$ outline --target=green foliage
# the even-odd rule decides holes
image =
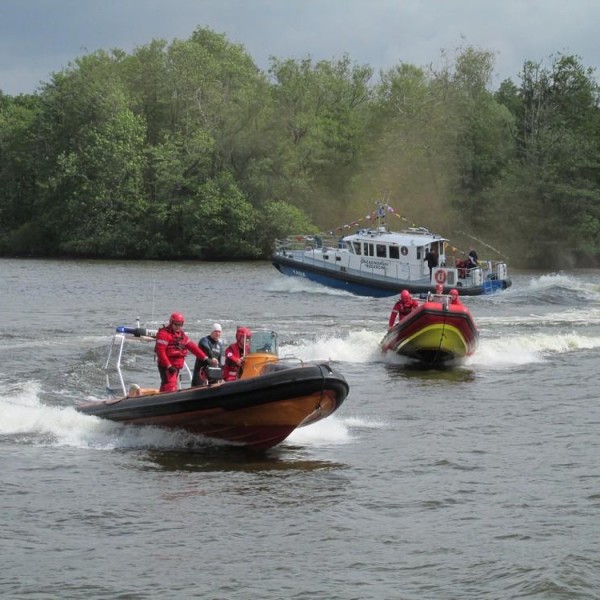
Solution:
[[[13,231],[36,216],[34,207],[39,166],[37,154],[37,141],[35,133],[35,126],[39,110],[39,99],[33,96],[21,96],[13,99],[7,96],[0,96],[0,232],[6,232],[6,236],[0,236],[0,252],[7,252],[4,247],[11,248],[12,242],[8,239]]]
[[[345,57],[337,62],[321,61],[315,64],[308,58],[301,60],[272,60],[270,72],[273,81],[272,94],[274,99],[276,124],[278,133],[276,152],[280,158],[278,166],[287,185],[275,190],[276,195],[288,198],[314,219],[323,222],[330,222],[347,201],[347,189],[360,160],[371,92],[368,86],[373,71],[369,67],[354,65]]]
[[[281,201],[274,201],[265,205],[258,216],[257,229],[258,236],[256,242],[258,247],[263,255],[268,255],[273,249],[274,240],[286,237],[293,234],[317,234],[319,229],[312,224],[304,212],[298,208],[288,203]]]
[[[259,257],[254,238],[256,223],[256,215],[252,206],[244,197],[230,176],[223,176],[218,180],[210,181],[200,187],[194,197],[190,198],[184,208],[185,215],[190,219],[187,224],[190,243],[197,257],[209,260],[255,258]]]
[[[600,116],[598,112],[598,86],[592,77],[593,73],[583,67],[577,57],[560,55],[554,59],[550,68],[544,68],[540,63],[525,62],[521,74],[522,83],[520,87],[504,86],[499,97],[515,116],[516,129],[515,138],[517,147],[512,166],[512,194],[503,198],[505,205],[527,225],[528,235],[518,237],[520,228],[513,229],[511,244],[517,253],[526,257],[522,264],[535,263],[546,267],[588,264],[598,260],[600,237],[597,225],[600,195],[598,191],[600,180]]]
[[[400,62],[373,81],[373,69],[353,63],[348,56],[330,61],[272,58],[268,73],[261,72],[243,48],[207,28],[197,28],[187,40],[154,40],[129,54],[119,49],[80,56],[33,95],[13,97],[0,93],[0,254],[220,260],[268,258],[275,238],[321,230],[372,210],[374,200],[386,198],[412,222],[451,236],[454,230],[467,231],[500,247],[517,266],[600,265],[600,137],[599,90],[592,71],[576,56],[556,54],[549,67],[525,60],[518,85],[507,79],[493,92],[494,53],[469,46],[442,54],[442,66],[421,67]]]

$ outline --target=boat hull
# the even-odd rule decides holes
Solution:
[[[301,277],[313,282],[333,288],[347,291],[358,296],[375,297],[390,297],[398,294],[399,290],[406,289],[413,294],[420,294],[430,292],[434,287],[430,281],[424,280],[419,282],[395,278],[378,276],[368,272],[363,275],[359,275],[328,265],[324,267],[302,260],[298,260],[291,257],[274,254],[272,258],[272,264],[282,275]],[[487,279],[480,285],[472,285],[463,287],[459,281],[456,285],[462,296],[474,296],[494,293],[508,288],[511,284],[510,280],[501,280]]]
[[[381,342],[382,351],[394,353],[429,365],[439,365],[462,362],[465,358],[473,354],[477,348],[479,335],[475,324],[467,308],[462,305],[454,305],[446,306],[439,302],[425,302],[390,329]]]
[[[348,394],[349,387],[344,377],[326,364],[318,364],[284,368],[279,364],[273,367],[274,371],[254,377],[209,386],[185,389],[173,392],[146,394],[142,396],[132,396],[99,402],[88,402],[77,405],[77,410],[83,413],[126,424],[161,427],[171,429],[180,429],[237,445],[264,449],[272,447],[286,439],[295,429],[326,418],[338,409]]]

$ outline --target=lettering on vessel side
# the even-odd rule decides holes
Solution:
[[[361,266],[371,269],[381,270],[385,270],[389,265],[389,261],[372,259],[362,258],[360,262]]]

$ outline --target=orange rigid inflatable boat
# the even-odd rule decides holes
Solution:
[[[81,413],[131,425],[155,426],[171,429],[180,429],[235,445],[264,449],[277,445],[288,437],[296,428],[306,426],[326,418],[338,409],[348,395],[349,387],[344,377],[325,362],[303,363],[297,359],[280,360],[277,351],[277,338],[274,332],[253,331],[252,347],[245,359],[240,377],[236,380],[160,393],[157,389],[144,389],[134,384],[127,392],[121,370],[121,357],[126,337],[130,334],[138,338],[152,339],[143,329],[122,328],[114,337],[105,368],[110,399],[78,403],[76,409]],[[110,382],[109,370],[120,384],[122,394],[114,394]],[[116,366],[109,366],[112,357],[116,357]]]

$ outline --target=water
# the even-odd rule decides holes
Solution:
[[[600,271],[515,275],[512,288],[502,295],[465,299],[481,330],[480,349],[462,369],[424,371],[377,352],[394,299],[359,298],[279,275],[269,264],[120,263],[1,260],[0,389],[0,597],[19,599],[109,599],[184,598],[237,599],[551,599],[600,598],[600,506],[598,362],[600,343]],[[76,413],[76,400],[103,396],[102,368],[113,328],[119,324],[159,326],[174,309],[186,314],[186,330],[194,339],[206,334],[214,321],[222,322],[225,339],[231,341],[236,324],[278,329],[282,352],[305,360],[329,358],[345,375],[352,389],[343,407],[328,420],[294,433],[286,442],[262,455],[226,449],[186,434],[122,426]],[[127,362],[127,377],[142,385],[156,385],[158,377],[150,347],[136,351]]]

